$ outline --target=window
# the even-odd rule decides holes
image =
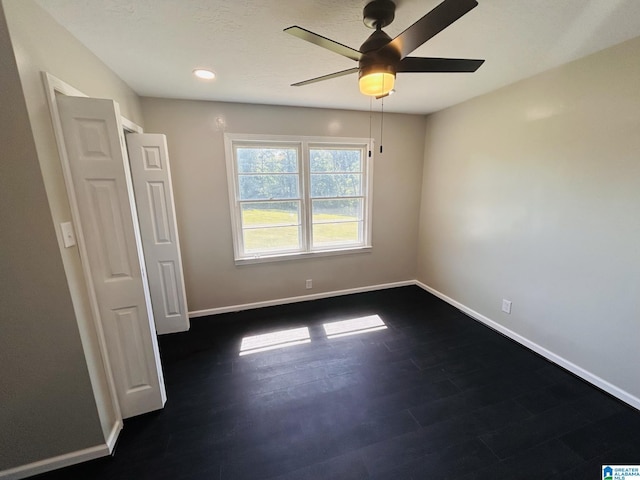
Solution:
[[[371,163],[368,157],[368,139],[287,137],[225,134],[228,181],[236,263],[246,263],[293,258],[308,255],[324,255],[370,249],[371,209]]]

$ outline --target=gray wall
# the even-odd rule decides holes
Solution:
[[[3,150],[0,165],[0,302],[2,309],[0,321],[0,471],[16,466],[103,443],[103,438],[65,274],[60,256],[19,76],[5,21],[4,11],[0,5],[0,90],[2,94],[2,107],[0,111],[0,144]]]
[[[72,220],[41,72],[46,71],[91,96],[116,99],[124,115],[141,125],[142,118],[138,96],[96,57],[31,0],[1,0],[7,26],[3,21],[0,48],[2,54],[2,100],[2,176],[0,180],[2,221],[0,225],[3,237],[0,249],[3,258],[1,278],[3,314],[0,335],[0,395],[0,470],[91,447],[102,446],[114,429],[116,417],[108,390],[77,248],[64,248],[57,225]]]
[[[415,278],[418,215],[423,157],[425,120],[423,116],[384,114],[384,154],[374,157],[373,216],[372,252],[262,264],[235,266],[234,262],[223,136],[223,132],[287,135],[369,137],[369,113],[363,112],[142,98],[146,131],[167,134],[189,309],[195,311],[241,304],[410,280]],[[313,279],[313,290],[305,290],[305,279]],[[373,122],[375,132],[379,132],[379,114]]]
[[[640,130],[640,37],[620,45],[430,116],[426,133],[420,229],[418,280],[611,384],[618,392],[640,398],[640,347]],[[503,314],[500,309],[502,298],[513,300],[512,315]]]

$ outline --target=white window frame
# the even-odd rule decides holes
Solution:
[[[225,133],[224,138],[228,189],[235,265],[278,261],[310,257],[367,252],[372,249],[372,216],[373,156],[369,157],[369,152],[373,152],[372,138],[292,136]],[[248,145],[263,146],[283,146],[296,148],[298,152],[298,166],[300,201],[301,249],[294,251],[280,251],[272,253],[244,253],[241,217],[241,204],[239,197],[238,174],[236,170],[235,147]],[[362,150],[363,168],[362,172],[363,176],[362,194],[363,200],[363,213],[362,242],[356,245],[348,244],[313,248],[311,242],[312,221],[311,208],[309,155],[310,149],[319,147],[332,148],[357,148]]]

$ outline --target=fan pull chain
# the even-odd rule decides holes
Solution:
[[[383,143],[382,145],[383,137],[383,131],[384,111],[384,97],[382,98],[381,109],[381,114],[380,135],[380,154],[384,153],[383,152]]]
[[[372,133],[372,102],[373,98],[371,96],[370,99],[370,104],[369,125],[369,143],[368,156],[370,159],[372,155],[372,151],[371,147],[372,143],[371,137]]]

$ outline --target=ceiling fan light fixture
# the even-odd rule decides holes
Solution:
[[[360,74],[359,85],[360,92],[364,95],[378,97],[387,95],[394,89],[395,81],[395,73],[386,69],[363,69]]]

